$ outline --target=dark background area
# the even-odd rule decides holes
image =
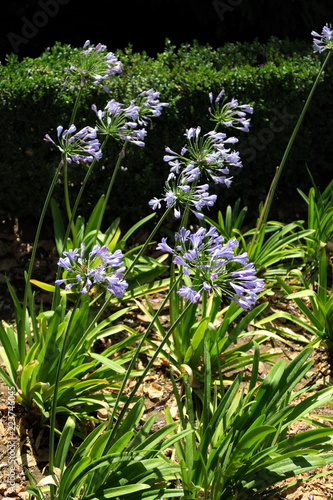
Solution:
[[[151,56],[163,51],[166,37],[175,45],[196,40],[200,43],[218,47],[227,42],[258,40],[264,42],[272,36],[282,39],[311,41],[311,30],[321,31],[323,25],[332,21],[333,5],[331,0],[207,0],[142,0],[83,2],[79,0],[13,0],[2,3],[0,27],[0,61],[4,63],[6,54],[16,53],[19,58],[39,56],[47,47],[51,46],[57,41],[79,47],[88,39],[95,44],[102,41],[112,51],[132,44],[134,51],[145,51]]]

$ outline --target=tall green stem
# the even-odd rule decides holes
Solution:
[[[154,362],[164,347],[174,329],[182,319],[192,304],[191,302],[185,307],[179,316],[171,326],[159,344],[153,355],[150,359],[143,372],[138,379],[130,395],[126,400],[119,414],[116,419],[116,413],[122,394],[127,382],[131,375],[131,372],[138,357],[141,351],[141,349],[157,318],[161,312],[170,295],[183,277],[181,275],[170,290],[152,319],[135,352],[128,367],[114,405],[113,411],[109,421],[109,429],[113,425],[109,439],[109,443],[111,443],[114,436],[121,423],[122,419],[125,414],[135,395]]]
[[[76,116],[79,106],[80,101],[82,96],[83,88],[83,86],[81,85],[74,104],[70,120],[69,125],[70,126],[75,122]]]
[[[183,298],[177,294],[173,294],[173,295],[170,299],[170,304],[169,311],[171,324],[175,321],[179,314],[179,311],[183,309],[184,303]],[[198,181],[196,179],[191,185],[191,189],[189,199],[186,204],[179,227],[180,229],[183,227],[187,228],[189,216],[190,210],[190,202],[191,196],[195,190]],[[177,354],[178,359],[181,359],[181,350],[179,338],[179,333],[177,329],[175,329],[172,334],[174,346],[175,351]],[[170,287],[173,283],[175,278],[175,264],[171,261],[170,272]]]
[[[63,340],[59,356],[55,378],[53,396],[52,405],[50,415],[50,425],[49,448],[49,472],[51,476],[53,474],[55,451],[55,434],[56,414],[58,395],[58,391],[61,373],[62,365],[65,355],[68,344],[69,335],[70,329],[80,298],[78,298],[74,305],[74,307],[72,311],[63,336]],[[51,488],[51,500],[53,500],[54,496],[54,488]]]
[[[70,203],[69,191],[68,186],[68,164],[66,160],[64,160],[63,179],[64,197],[66,210],[70,226],[72,231],[73,240],[75,243],[76,239],[76,230],[73,221],[72,213]],[[80,101],[82,97],[83,87],[81,86],[76,98],[72,112],[69,124],[70,127],[74,123],[79,106]]]
[[[69,194],[68,185],[68,163],[64,158],[63,178],[64,194],[64,198],[66,210],[70,228],[72,233],[73,242],[75,247],[77,246],[76,241],[77,243],[77,237],[75,225],[73,221],[72,210],[71,210]]]
[[[158,222],[141,248],[139,252],[135,257],[131,264],[127,269],[124,276],[125,277],[130,273],[135,265],[139,259],[143,254],[152,240],[155,235],[162,225],[174,207],[174,205],[171,205],[164,213],[161,217]]]
[[[124,276],[124,280],[131,271],[140,257],[144,252],[152,239],[170,212],[174,208],[171,206],[163,215],[159,220],[153,231],[150,234],[144,245],[141,248],[139,252],[135,257],[131,264],[126,270]],[[72,354],[74,357],[75,352],[79,350],[86,337],[93,329],[103,315],[109,304],[112,297],[110,294],[110,297],[105,301],[92,320],[90,324],[86,330],[84,335],[76,347]]]
[[[121,161],[124,153],[125,152],[128,141],[125,141],[122,149],[118,156],[118,158],[114,169],[112,175],[105,197],[104,201],[103,206],[99,214],[98,222],[97,224],[95,237],[94,242],[96,243],[98,235],[106,209],[107,205],[109,199],[119,170],[121,165]]]
[[[63,242],[63,250],[65,250],[66,242],[70,232],[71,228],[74,223],[74,218],[76,214],[77,210],[85,188],[92,171],[98,161],[95,158],[91,163],[87,171],[77,196],[75,202],[71,211],[71,216],[68,223],[66,231],[64,235]],[[52,308],[55,308],[55,304],[57,303],[59,295],[59,291],[56,291],[53,297]],[[108,141],[108,137],[106,137],[101,146],[102,151]],[[56,279],[58,279],[61,271],[58,267]]]
[[[277,168],[266,197],[264,205],[261,211],[249,249],[249,254],[251,257],[251,252],[259,230],[262,225],[266,223],[271,206],[275,191],[292,147],[307,110],[311,101],[322,74],[332,52],[329,50],[323,63],[318,73],[310,92],[304,105],[301,113],[295,126],[284,153],[279,166]]]
[[[56,170],[43,205],[33,243],[31,256],[27,273],[26,279],[26,283],[23,300],[21,322],[18,326],[18,346],[19,352],[20,362],[23,363],[25,358],[26,352],[25,338],[26,330],[26,316],[28,296],[29,287],[28,285],[30,281],[35,261],[36,254],[38,243],[40,237],[41,231],[47,210],[56,184],[61,170],[63,165],[60,161]]]

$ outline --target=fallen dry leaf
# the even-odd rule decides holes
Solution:
[[[148,385],[146,385],[144,391],[145,393],[149,398],[150,399],[154,401],[159,400],[162,396],[163,398],[163,389],[161,385],[155,382],[153,382]]]

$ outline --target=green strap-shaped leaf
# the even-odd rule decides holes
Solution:
[[[102,355],[100,355],[96,353],[91,352],[90,355],[93,358],[97,360],[102,364],[108,367],[117,373],[122,373],[120,374],[126,373],[126,369],[122,366],[120,365],[116,362]]]
[[[227,469],[227,473],[229,477],[232,476],[233,472],[239,468],[254,452],[255,450],[268,435],[276,432],[276,428],[272,426],[263,425],[252,428],[244,434],[232,452],[229,458],[229,465]]]
[[[75,430],[76,424],[76,420],[70,416],[67,420],[63,428],[59,442],[57,448],[54,460],[54,465],[63,471],[71,444],[71,441]]]
[[[210,318],[206,318],[202,319],[192,335],[191,336],[190,341],[190,345],[186,351],[183,363],[188,364],[205,337],[206,332],[208,323],[210,322]]]
[[[151,489],[151,485],[142,483],[138,484],[121,486],[105,489],[98,489],[98,497],[94,492],[94,494],[82,497],[82,500],[101,500],[101,498],[106,499],[118,497],[122,497],[129,494],[138,492],[139,491]]]
[[[333,453],[327,453],[329,454],[311,455],[302,455],[297,457],[285,459],[278,463],[274,463],[272,466],[266,467],[258,471],[253,475],[246,477],[241,481],[244,493],[248,492],[248,496],[250,497],[250,493],[259,493],[275,485],[284,480],[315,469],[333,463]]]

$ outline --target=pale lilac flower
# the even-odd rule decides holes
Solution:
[[[239,244],[236,239],[232,239],[223,244],[224,240],[215,227],[211,226],[207,230],[201,226],[194,234],[185,228],[181,228],[179,232],[175,234],[175,249],[171,248],[167,242],[167,238],[163,238],[157,246],[157,250],[170,253],[174,264],[181,266],[181,272],[191,278],[192,284],[183,285],[177,292],[185,301],[198,302],[203,291],[216,294],[220,297],[225,296],[234,301],[244,309],[247,310],[254,306],[264,286],[264,281],[256,277],[254,265],[248,261],[248,253],[237,255],[236,250]]]
[[[63,253],[65,257],[60,257],[57,264],[65,270],[65,274],[63,278],[56,280],[55,284],[60,285],[65,284],[65,290],[79,291],[82,294],[87,294],[92,286],[101,286],[107,290],[118,298],[122,298],[129,284],[123,279],[125,268],[123,265],[123,255],[120,249],[112,253],[107,246],[101,246],[95,245],[86,258],[85,255],[85,248],[83,243],[80,249],[74,249]]]
[[[313,46],[314,52],[318,52],[320,53],[326,50],[327,49],[332,49],[333,47],[333,33],[332,26],[327,24],[323,27],[321,35],[314,31],[311,32],[311,35],[315,37],[313,41]]]
[[[190,300],[193,303],[195,303],[199,301],[201,296],[200,293],[200,292],[194,290],[192,287],[188,286],[183,286],[178,290],[178,294],[183,297],[184,297],[185,302],[186,301]]]
[[[161,207],[161,200],[155,197],[149,201],[149,206],[154,210],[160,209]]]
[[[68,129],[64,129],[61,125],[57,127],[58,144],[51,138],[49,134],[45,135],[44,140],[53,144],[61,151],[63,163],[65,160],[69,163],[73,162],[78,163],[88,163],[93,161],[94,159],[98,161],[103,156],[100,148],[100,144],[97,138],[97,129],[87,126],[77,132],[74,124],[73,123]]]

